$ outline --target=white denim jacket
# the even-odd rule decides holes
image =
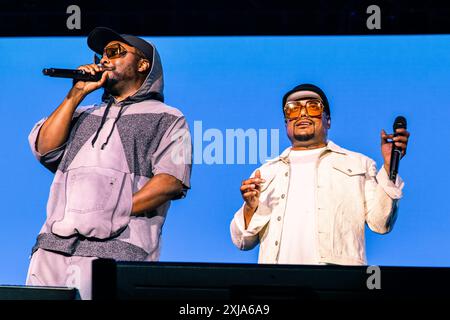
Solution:
[[[361,154],[344,149],[329,141],[326,148],[320,155],[316,165],[316,184],[316,207],[317,235],[320,263],[350,265],[367,265],[365,246],[365,223],[376,233],[384,234],[392,230],[397,215],[398,201],[402,196],[403,180],[398,176],[395,184],[389,180],[386,170],[382,168],[377,174],[376,163],[371,159]],[[234,244],[241,250],[250,250],[260,243],[258,263],[277,264],[289,184],[290,169],[289,160],[290,148],[286,148],[280,156],[268,161],[259,168],[262,178],[266,180],[262,187],[259,205],[251,220],[247,229],[244,228],[243,205],[235,214],[230,226],[231,237]]]

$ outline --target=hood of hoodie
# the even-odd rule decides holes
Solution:
[[[160,57],[158,52],[156,48],[153,43],[148,42],[153,48],[153,52],[152,63],[150,71],[147,76],[140,88],[132,95],[128,97],[122,101],[117,104],[123,106],[151,99],[158,100],[162,102],[164,101],[163,89],[164,89],[163,71]],[[102,102],[107,103],[113,98],[110,93],[105,90],[102,97]]]

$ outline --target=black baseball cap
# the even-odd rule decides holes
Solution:
[[[88,36],[87,43],[90,49],[99,54],[103,54],[103,50],[108,43],[112,41],[120,41],[136,48],[140,50],[151,63],[153,59],[154,49],[153,45],[146,41],[141,38],[132,35],[124,34],[120,34],[109,28],[105,27],[97,27],[92,30]]]

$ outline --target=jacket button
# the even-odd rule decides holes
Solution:
[[[279,221],[281,221],[281,216],[278,216],[277,219]]]
[[[278,241],[275,241],[275,246],[278,246]]]
[[[350,173],[353,171],[350,169],[346,170]]]
[[[285,176],[287,177],[288,176],[288,172],[285,172]]]
[[[283,200],[285,198],[285,194],[282,194],[281,197]]]

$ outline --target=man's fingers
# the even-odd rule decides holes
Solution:
[[[403,128],[400,128],[395,130],[395,136],[402,137],[407,137],[407,139],[410,135],[410,132]]]
[[[245,180],[242,181],[240,189],[241,193],[243,196],[245,198],[249,196],[255,196],[259,197],[259,196],[261,189],[261,184],[266,182],[265,181],[265,180],[261,178],[261,175],[260,170],[256,170],[255,175],[254,177],[249,179]]]
[[[261,173],[259,169],[255,171],[255,177],[253,179],[253,183],[258,183],[256,184],[264,183],[265,181],[265,179],[261,178]]]
[[[90,64],[92,65],[83,65],[79,67],[78,66],[78,70],[82,70],[93,75],[97,74],[96,73],[101,71],[100,67],[94,64]]]
[[[89,73],[93,75],[95,75],[95,71],[93,67],[90,65],[86,65],[84,70]]]
[[[247,192],[257,192],[258,196],[260,194],[261,190],[260,186],[258,185],[251,184],[249,185],[244,185],[240,187],[240,190],[242,194],[245,194]]]
[[[381,138],[381,143],[384,144],[389,142],[387,140],[393,137],[389,137],[393,135],[388,135],[385,131],[383,128],[380,134]]]
[[[382,129],[381,135],[382,143],[385,143],[392,142],[387,140],[391,140],[395,142],[408,142],[408,137],[409,139],[410,133],[404,129],[398,129],[396,130],[396,134],[394,137],[394,134],[388,134],[383,130]]]
[[[255,191],[250,191],[243,194],[244,199],[249,200],[251,200],[248,198],[255,197],[257,196],[257,192]]]
[[[256,189],[254,188],[256,187],[255,184],[249,184],[247,185],[242,185],[240,188],[241,192],[246,192],[248,190]]]
[[[409,132],[405,129],[404,128],[400,128],[395,131],[396,136],[401,136],[408,137],[410,136],[410,132]],[[381,132],[381,137],[390,139],[390,138],[394,137],[394,134],[388,134],[383,130]]]
[[[405,150],[407,145],[406,144],[406,143],[399,142],[395,142],[395,146],[403,149],[404,150]]]
[[[242,181],[242,185],[246,185],[253,184],[255,183],[254,178],[252,178]]]
[[[95,71],[97,72],[101,72],[102,70],[103,69],[99,66],[95,64],[93,66]]]
[[[86,72],[90,72],[88,67],[86,66],[81,66],[76,69],[81,70],[82,70]]]
[[[396,129],[395,133],[403,136],[409,137],[410,135],[410,133],[406,130],[408,129],[402,128],[398,128],[400,129]]]
[[[244,180],[242,183],[242,185],[249,184],[260,184],[265,182],[265,180],[260,178],[249,178],[251,179]]]
[[[395,136],[397,137],[393,137],[393,141],[396,142],[406,142],[408,141],[408,137],[406,136]]]
[[[107,81],[105,80],[109,77],[108,76],[107,72],[105,72],[103,73],[101,78],[98,82],[102,85]]]

